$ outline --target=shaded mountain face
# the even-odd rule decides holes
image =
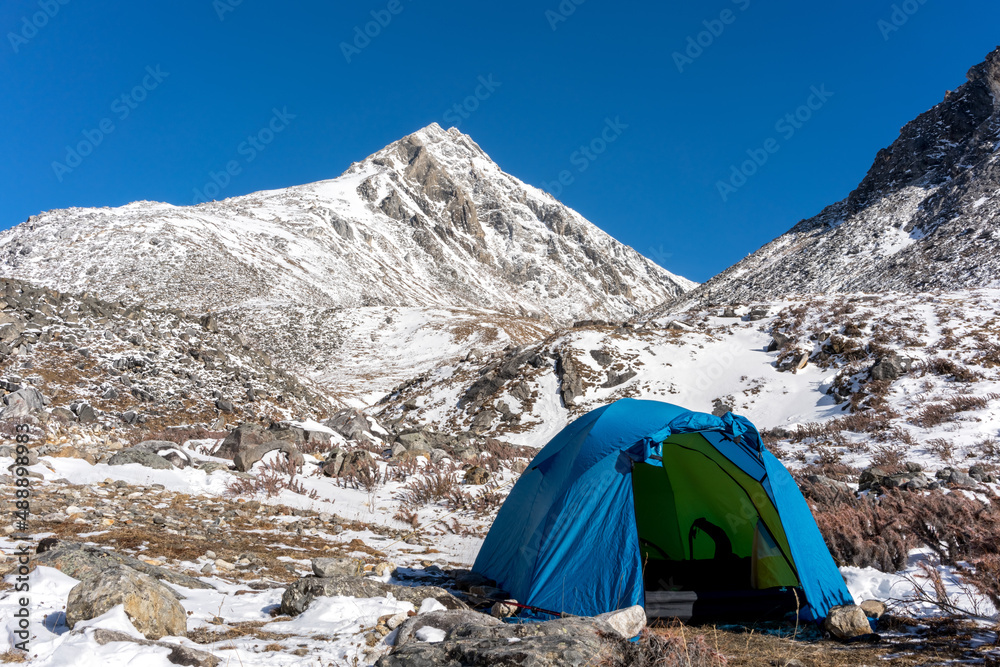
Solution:
[[[1000,280],[1000,231],[997,227],[1000,201],[1000,48],[968,72],[966,84],[948,93],[943,101],[902,128],[900,136],[891,146],[880,151],[866,177],[846,199],[830,206],[690,293],[683,301],[701,299],[729,302],[774,298],[797,293],[920,291],[997,285]]]
[[[117,208],[53,210],[0,234],[0,273],[64,291],[91,293],[104,299],[198,312],[214,311],[228,328],[241,331],[276,360],[341,394],[375,393],[473,347],[502,349],[578,319],[625,319],[694,287],[618,242],[549,195],[506,174],[466,135],[433,124],[354,164],[337,179],[186,207],[144,201]]]

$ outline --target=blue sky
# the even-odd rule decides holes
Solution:
[[[331,178],[388,143],[434,121],[468,132],[507,172],[551,191],[609,233],[677,273],[703,281],[852,190],[868,170],[877,150],[893,142],[903,124],[943,99],[1000,41],[1000,2],[964,0],[849,1],[821,3],[745,0],[665,3],[595,0],[485,1],[379,0],[349,3],[218,0],[123,2],[71,0],[6,0],[0,9],[0,156],[0,228],[10,227],[43,210],[73,206],[115,206],[142,199],[188,204],[233,160],[239,167],[217,198]],[[81,142],[95,144],[87,156],[67,153]],[[743,180],[731,170],[756,157]]]

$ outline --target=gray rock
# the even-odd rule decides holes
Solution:
[[[555,370],[560,383],[560,394],[565,407],[573,407],[576,403],[576,399],[583,396],[585,392],[580,368],[573,358],[560,352],[557,357]]]
[[[612,364],[614,360],[613,356],[608,352],[604,350],[591,350],[589,353],[594,360],[598,362],[602,366],[608,366]]]
[[[0,411],[0,420],[23,418],[36,413],[43,411],[45,406],[45,400],[42,394],[33,387],[24,387],[3,397],[3,407]]]
[[[363,598],[382,597],[391,592],[397,600],[409,601],[419,607],[424,599],[432,597],[449,609],[468,609],[467,605],[443,589],[429,586],[411,587],[388,584],[369,578],[364,578],[345,575],[338,575],[331,577],[305,577],[296,581],[285,590],[281,603],[281,613],[296,616],[302,613],[316,597],[346,596]]]
[[[215,456],[229,459],[233,459],[240,450],[252,446],[262,444],[271,439],[261,425],[251,422],[246,422],[239,425],[229,433],[214,453]]]
[[[182,636],[186,634],[186,612],[174,593],[150,576],[124,566],[117,566],[84,579],[70,591],[66,607],[66,621],[71,629],[80,621],[92,619],[105,613],[117,605],[122,604],[126,614],[139,632],[148,639],[158,639],[164,636]]]
[[[947,484],[951,486],[968,487],[978,487],[978,482],[967,473],[957,470],[953,470],[947,480]]]
[[[155,469],[175,469],[175,465],[163,457],[149,451],[135,447],[115,453],[108,461],[108,465],[116,466],[137,463],[143,466]]]
[[[367,438],[374,439],[369,423],[364,413],[359,410],[351,408],[339,411],[323,424],[349,440],[355,441]]]
[[[38,553],[33,560],[36,564],[55,568],[67,575],[79,580],[92,576],[99,576],[102,572],[120,566],[125,566],[163,581],[187,588],[200,589],[213,589],[214,587],[190,576],[176,573],[144,562],[138,559],[94,546],[61,540],[48,544],[43,548],[40,544]]]
[[[859,491],[870,490],[879,490],[885,483],[889,476],[886,472],[879,468],[875,467],[871,467],[861,472],[858,482]]]
[[[71,410],[61,407],[55,407],[50,412],[50,416],[59,421],[68,423],[76,421],[77,417]]]
[[[397,647],[390,655],[380,658],[376,663],[376,667],[474,666],[522,665],[536,667],[590,666],[603,664],[612,658],[619,657],[628,643],[618,638],[618,633],[604,621],[591,618],[574,617],[529,624],[506,624],[481,614],[477,614],[445,631],[445,640],[439,643],[427,643],[411,640]]]
[[[733,411],[733,407],[719,398],[713,399],[713,409],[711,414],[715,416],[721,417],[728,413]]]
[[[976,464],[971,466],[968,473],[971,478],[980,483],[989,483],[993,477],[984,466],[980,464]]]
[[[462,591],[469,592],[473,586],[493,586],[497,583],[480,574],[469,571],[464,571],[454,576],[455,588]]]
[[[887,605],[881,601],[875,600],[866,600],[861,603],[860,607],[867,617],[877,620],[881,618],[887,611]]]
[[[424,433],[420,431],[411,431],[399,434],[396,438],[396,443],[401,445],[409,451],[424,451],[429,452],[431,448],[428,436]]]
[[[628,370],[618,373],[609,371],[606,381],[600,385],[603,388],[612,388],[623,384],[637,375],[637,372],[633,370]]]
[[[169,653],[165,656],[169,663],[191,667],[216,667],[222,663],[221,659],[209,653],[195,649],[171,643],[137,639],[125,633],[96,627],[93,631],[93,637],[97,644],[102,646],[113,642],[126,642],[146,646],[168,649]]]
[[[215,402],[215,407],[221,412],[225,414],[230,414],[234,412],[234,407],[231,401],[223,399],[217,399]]]
[[[346,457],[346,452],[339,448],[333,448],[327,455],[326,459],[320,468],[323,475],[330,477],[335,477],[339,475],[344,465]]]
[[[364,568],[364,561],[357,558],[315,558],[311,563],[313,572],[317,578],[329,577],[340,575],[361,576]]]
[[[646,626],[647,620],[645,611],[642,606],[636,605],[627,608],[601,614],[594,617],[596,620],[605,622],[609,625],[624,639],[628,640],[639,635]]]
[[[871,634],[872,630],[867,617],[861,607],[854,605],[839,605],[831,608],[827,617],[824,621],[823,626],[833,637],[844,640],[863,635]]]
[[[909,372],[912,363],[911,359],[904,358],[895,353],[891,353],[878,359],[871,369],[871,376],[873,380],[888,381],[896,380],[904,374]]]
[[[931,484],[931,480],[921,473],[907,472],[889,476],[880,480],[880,485],[886,488],[901,488],[909,490],[918,490],[925,489]]]

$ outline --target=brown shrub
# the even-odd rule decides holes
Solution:
[[[934,439],[928,440],[927,444],[930,451],[934,453],[945,462],[949,462],[953,460],[954,456],[954,444],[949,440],[942,438],[938,438]]]
[[[446,504],[451,511],[468,511],[479,517],[491,515],[499,509],[505,499],[505,495],[491,489],[484,489],[479,493],[474,495],[469,493],[460,487],[452,490],[446,500]]]
[[[959,575],[962,580],[975,588],[980,593],[989,599],[995,609],[1000,609],[1000,555],[994,554],[985,554],[971,561],[972,568],[966,567],[960,567]]]
[[[860,498],[822,484],[801,480],[800,487],[814,507],[814,517],[836,561],[843,565],[870,566],[890,573],[906,566],[908,551],[922,544],[932,549],[944,564],[956,565],[963,561],[973,562],[1000,553],[1000,505],[996,496],[991,496],[987,502],[971,499],[960,493],[946,493],[940,490],[918,493],[894,490],[877,497],[872,495]]]
[[[936,357],[926,361],[926,369],[935,375],[952,377],[955,381],[962,382],[975,382],[981,379],[979,375],[965,366],[958,364],[952,360],[941,357]]]
[[[455,489],[460,488],[456,472],[436,470],[411,481],[404,488],[400,499],[404,506],[419,508],[425,505],[443,500],[449,497]]]
[[[989,394],[985,396],[976,396],[963,394],[951,398],[943,403],[934,403],[926,406],[917,416],[913,422],[924,427],[929,427],[953,420],[956,413],[983,409],[988,406],[989,401],[1000,398],[997,394]]]

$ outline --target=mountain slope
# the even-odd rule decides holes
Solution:
[[[338,361],[339,342],[351,334],[335,327],[344,309],[369,308],[373,318],[386,318],[383,308],[430,309],[423,321],[438,328],[449,317],[441,309],[476,309],[492,320],[502,313],[525,321],[526,328],[548,327],[584,318],[622,319],[682,293],[695,285],[668,272],[617,241],[545,193],[506,174],[466,135],[432,125],[386,147],[332,180],[187,207],[140,201],[121,208],[50,210],[0,235],[0,273],[67,291],[90,291],[105,299],[181,308],[196,312],[213,310],[259,340],[277,359],[312,376],[329,378]],[[311,313],[310,336],[282,329],[302,321],[302,308]],[[366,375],[346,377],[338,372],[333,382],[341,389]],[[517,337],[491,336],[502,347]],[[375,360],[384,355],[377,348],[364,350]],[[460,317],[462,327],[469,326],[467,314]]]
[[[948,93],[943,101],[902,128],[900,137],[889,147],[880,151],[865,179],[844,201],[833,204],[690,293],[682,301],[705,299],[723,303],[773,298],[799,293],[919,291],[1000,285],[1000,235],[996,225],[1000,203],[1000,48],[968,72],[966,84]]]
[[[0,235],[0,264],[7,273],[65,288],[89,288],[109,298],[140,299],[194,309],[218,309],[251,303],[297,303],[328,307],[373,306],[472,306],[508,312],[530,312],[562,322],[581,317],[621,317],[692,286],[619,243],[546,194],[503,173],[468,136],[432,125],[391,145],[352,167],[338,179],[187,207],[141,201],[116,209],[70,209],[45,213]]]

